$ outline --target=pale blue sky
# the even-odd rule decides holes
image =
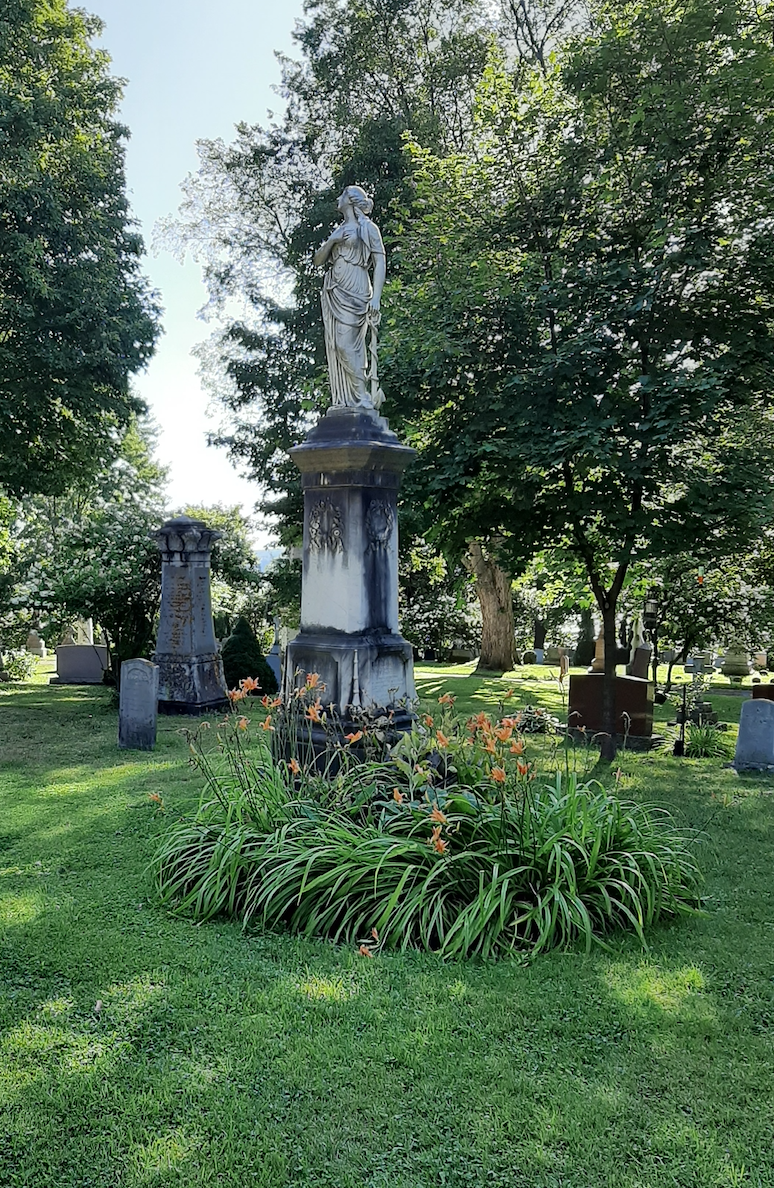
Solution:
[[[280,81],[274,50],[294,53],[291,33],[302,7],[302,0],[98,0],[84,0],[78,6],[101,17],[106,27],[100,43],[111,55],[113,73],[127,80],[121,117],[132,132],[127,151],[127,178],[131,205],[149,248],[155,222],[178,209],[181,180],[197,167],[195,140],[219,137],[230,140],[237,121],[265,122],[267,110],[281,111],[281,99],[270,89]],[[190,350],[209,335],[208,326],[196,317],[206,298],[199,267],[190,261],[181,266],[167,251],[154,256],[148,253],[144,269],[164,303],[164,333],[148,371],[137,379],[138,390],[149,405],[160,429],[159,458],[170,467],[170,502],[239,503],[249,512],[257,496],[255,486],[238,477],[223,451],[206,447],[205,434],[214,422]]]

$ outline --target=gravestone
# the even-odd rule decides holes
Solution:
[[[750,667],[748,653],[744,647],[737,643],[732,643],[726,650],[722,665],[720,670],[722,674],[730,679],[732,683],[741,684],[742,679],[750,674]]]
[[[47,654],[45,642],[40,636],[36,629],[31,629],[28,635],[26,643],[26,651],[41,658],[45,658]]]
[[[274,639],[272,648],[265,658],[270,669],[273,673],[277,682],[277,688],[282,689],[282,666],[280,640],[280,622],[279,617],[275,616],[274,623]]]
[[[634,650],[632,658],[630,675],[637,678],[644,679],[648,679],[652,652],[650,644],[642,643]]]
[[[132,659],[122,663],[120,673],[118,748],[149,751],[154,748],[156,739],[159,678],[159,666],[145,659]]]
[[[774,702],[759,698],[744,702],[741,708],[740,723],[733,766],[738,770],[763,770],[774,767]]]
[[[50,678],[50,683],[63,684],[102,684],[104,674],[108,667],[108,648],[103,645],[80,645],[72,643],[59,645],[55,648],[57,668],[57,675]]]
[[[154,660],[159,666],[159,711],[166,714],[199,714],[220,709],[228,704],[222,660],[218,652],[211,607],[210,576],[211,549],[214,543],[222,537],[222,533],[208,528],[204,522],[181,516],[164,523],[158,531],[152,534],[162,554],[162,589],[157,640]]]
[[[622,735],[628,733],[632,738],[649,739],[653,732],[653,686],[648,680],[631,676],[615,676],[615,721],[617,734]],[[570,678],[568,724],[571,729],[585,728],[591,735],[604,731],[602,711],[603,675],[596,673],[572,674]]]
[[[595,643],[595,652],[594,657],[590,666],[586,671],[590,674],[604,673],[605,664],[605,654],[604,635],[601,629]]]

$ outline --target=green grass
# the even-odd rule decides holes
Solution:
[[[617,939],[609,952],[549,953],[529,963],[447,963],[415,953],[364,959],[350,948],[274,935],[248,935],[232,924],[194,925],[160,911],[151,898],[146,866],[167,824],[196,806],[199,788],[175,720],[163,720],[154,754],[122,753],[115,748],[116,718],[102,690],[30,686],[0,689],[0,1185],[57,1188],[226,1185],[301,1188],[485,1188],[652,1188],[774,1185],[774,1048],[774,878],[774,781],[733,775],[720,761],[675,760],[663,753],[621,758],[625,795],[665,804],[688,826],[704,829],[699,855],[707,877],[706,914],[656,931],[645,953],[635,938]],[[418,676],[428,698],[451,686],[461,709],[494,705],[505,683],[425,669]],[[557,708],[558,690],[538,672],[515,684],[514,702]],[[147,797],[162,794],[163,812]]]

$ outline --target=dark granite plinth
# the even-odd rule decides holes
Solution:
[[[615,720],[617,733],[636,737],[647,738],[653,734],[653,684],[644,679],[627,676],[615,676]],[[570,681],[568,725],[572,728],[585,727],[587,732],[595,733],[604,731],[602,711],[603,674],[572,674]],[[625,727],[624,714],[628,715],[629,720],[628,731]]]

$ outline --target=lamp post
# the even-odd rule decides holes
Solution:
[[[656,589],[651,589],[646,598],[643,616],[643,625],[652,643],[653,651],[652,667],[654,686],[657,685],[658,647],[658,606],[657,593]]]

